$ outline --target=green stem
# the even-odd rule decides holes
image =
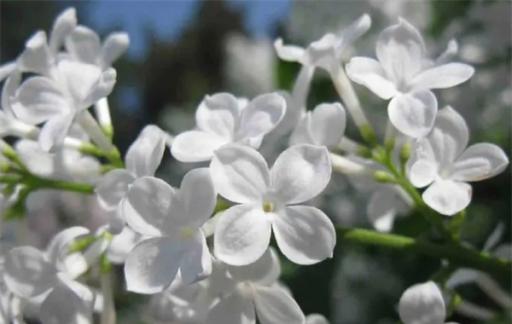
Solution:
[[[37,176],[34,187],[37,188],[45,188],[56,189],[75,192],[90,194],[94,194],[94,186],[90,184],[86,183],[70,182],[58,180],[39,178]]]
[[[418,253],[438,259],[445,259],[456,265],[480,270],[490,274],[497,278],[510,282],[512,262],[507,260],[493,257],[486,253],[477,251],[471,248],[451,243],[445,244],[437,244],[404,236],[376,232],[371,230],[361,229],[350,229],[338,228],[337,231],[338,240],[385,247],[401,251],[409,251]]]

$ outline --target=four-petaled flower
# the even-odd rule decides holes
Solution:
[[[281,273],[280,263],[275,251],[270,248],[253,263],[245,266],[232,266],[218,262],[214,274],[218,286],[210,289],[213,295],[215,288],[222,292],[218,301],[213,306],[209,312],[206,323],[219,324],[229,323],[238,324],[256,324],[256,316],[260,323],[270,324],[293,323],[301,324],[306,322],[303,312],[287,290],[279,284],[278,279]]]
[[[218,193],[225,198],[238,204],[228,209],[220,216],[216,225],[214,239],[214,254],[229,265],[245,265],[255,261],[267,250],[273,230],[279,248],[287,258],[298,264],[313,264],[332,256],[336,239],[334,226],[328,217],[318,208],[304,205],[295,205],[311,199],[324,190],[331,178],[331,164],[328,151],[325,147],[304,144],[290,147],[279,156],[270,171],[264,158],[255,149],[235,144],[225,146],[215,152],[210,167],[212,178]]]
[[[71,227],[57,234],[50,243],[45,253],[30,246],[16,247],[10,250],[6,257],[5,263],[4,280],[9,290],[18,297],[28,299],[36,303],[41,303],[39,315],[43,323],[56,323],[85,324],[90,323],[93,307],[93,292],[75,279],[85,272],[88,266],[88,259],[78,252],[70,253],[70,246],[73,241],[81,236],[88,234],[89,230],[83,227]]]
[[[426,204],[443,215],[453,215],[467,207],[471,200],[472,188],[467,182],[478,181],[492,177],[503,171],[508,164],[508,158],[501,148],[493,144],[487,143],[474,144],[466,148],[469,140],[469,133],[466,123],[460,114],[450,107],[445,107],[438,114],[434,128],[430,134],[416,143],[413,148],[412,155],[407,164],[407,175],[412,184],[417,187],[429,186],[423,193],[422,197]]]
[[[417,138],[427,135],[433,126],[438,108],[437,99],[430,89],[437,89],[453,87],[468,80],[473,74],[474,70],[470,65],[459,63],[451,63],[436,65],[426,55],[426,51],[423,39],[417,29],[405,20],[400,19],[398,24],[389,27],[382,31],[378,39],[376,47],[377,60],[364,57],[353,57],[346,67],[348,76],[355,82],[364,85],[378,96],[384,99],[391,99],[388,106],[388,115],[391,122],[398,130],[409,136]]]
[[[173,281],[178,273],[184,284],[189,284],[208,276],[211,271],[211,258],[204,233],[200,228],[212,214],[216,203],[216,193],[207,168],[200,168],[189,171],[184,177],[179,190],[174,189],[162,180],[152,177],[143,177],[136,180],[131,186],[125,199],[121,202],[120,211],[129,226],[144,237],[127,256],[124,269],[128,290],[140,293],[150,294],[160,292],[167,288]]]
[[[282,96],[276,93],[260,95],[248,103],[244,100],[240,100],[227,93],[220,93],[210,96],[206,96],[197,109],[195,117],[197,126],[196,130],[187,131],[176,136],[171,147],[171,153],[178,160],[184,162],[197,162],[210,160],[215,150],[228,143],[237,143],[259,148],[263,137],[276,127],[284,116],[286,109],[286,103]]]

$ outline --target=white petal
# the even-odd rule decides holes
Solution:
[[[201,131],[187,131],[176,136],[171,147],[171,152],[174,158],[182,162],[197,162],[210,160],[213,155],[213,152],[223,145],[227,143],[226,139],[219,136]]]
[[[149,177],[144,177],[136,180],[130,188],[125,198],[121,202],[118,210],[132,229],[141,234],[153,236],[158,236],[170,230],[173,224],[169,224],[170,220],[169,216],[174,189],[164,181],[157,178]]]
[[[56,116],[48,120],[41,129],[38,140],[40,145],[43,150],[48,151],[52,150],[56,146],[63,144],[65,138],[70,128],[74,118],[74,114],[64,114],[62,115]]]
[[[76,12],[75,8],[69,8],[65,10],[55,19],[50,36],[50,49],[53,55],[57,55],[66,38],[73,30],[76,26],[77,22]]]
[[[424,58],[425,48],[423,40],[418,30],[404,19],[400,18],[398,24],[389,27],[382,31],[377,41],[376,52],[378,58],[388,77],[396,83],[394,84],[406,83],[411,80],[413,76],[421,70]]]
[[[474,68],[469,65],[460,63],[449,63],[442,65],[433,67],[422,72],[416,76],[414,78],[411,86],[416,89],[438,89],[449,88],[460,84],[468,80],[474,73]]]
[[[270,241],[271,227],[269,216],[260,209],[256,209],[251,206],[243,205],[238,205],[230,208],[221,215],[215,228],[214,241],[214,250],[216,257],[226,263],[233,265],[246,265],[255,261],[262,256],[268,247]]]
[[[468,147],[456,161],[454,164],[452,173],[449,177],[454,180],[465,181],[477,181],[486,179],[494,176],[502,172],[507,166],[509,162],[508,158],[503,150],[496,145],[488,143],[480,143]]]
[[[22,83],[17,92],[15,101],[12,107],[17,117],[26,122],[32,124],[38,124],[47,120],[57,115],[71,111],[71,107],[60,87],[51,79],[44,77],[32,77]]]
[[[96,64],[98,60],[100,53],[101,48],[99,36],[92,30],[84,26],[77,26],[66,39],[66,43],[65,43],[67,51],[75,58],[83,62],[92,64]]]
[[[123,169],[115,169],[103,175],[97,184],[95,190],[99,202],[102,207],[108,210],[115,209],[119,203],[126,195],[130,186],[136,179],[133,174]]]
[[[128,291],[144,294],[152,294],[161,292],[171,284],[177,273],[183,257],[187,250],[183,248],[179,241],[168,239],[170,238],[153,238],[141,242],[131,251],[126,260],[124,270]]]
[[[229,272],[234,279],[239,282],[243,282],[248,281],[256,283],[259,285],[271,285],[277,281],[281,273],[281,268],[279,258],[275,250],[271,247],[266,250],[266,251],[259,259],[252,263],[244,266],[229,266]]]
[[[267,94],[261,95],[252,100],[242,111],[241,116],[240,127],[237,136],[238,139],[251,138],[265,135],[275,128],[281,122],[286,110],[286,103],[283,97],[276,93]]]
[[[466,208],[470,204],[472,193],[472,187],[467,183],[448,180],[437,180],[424,191],[422,195],[424,202],[430,207],[441,214],[449,216],[453,215]]]
[[[297,302],[283,289],[277,286],[270,287],[260,286],[256,286],[254,289],[254,300],[257,316],[260,323],[262,324],[301,323],[305,323],[305,317]]]
[[[396,95],[397,91],[393,82],[388,79],[380,63],[374,59],[363,57],[353,57],[346,66],[346,73],[351,80],[357,83],[365,86],[370,90],[383,99],[389,99]]]
[[[330,147],[337,145],[343,136],[346,124],[346,115],[343,107],[340,103],[324,104],[316,106],[311,115],[311,132],[315,141],[319,145],[323,145]]]
[[[100,56],[103,68],[111,66],[128,48],[130,43],[128,34],[123,32],[117,32],[109,35],[104,42],[102,47]]]
[[[36,73],[41,74],[47,74],[49,68],[51,63],[51,58],[50,53],[47,42],[46,33],[43,31],[38,31],[26,42],[24,50],[18,59],[18,68],[23,71]]]
[[[198,231],[194,238],[186,241],[188,245],[187,251],[182,260],[180,267],[180,273],[183,284],[187,285],[201,280],[209,276],[212,271],[212,262],[210,253],[206,243],[206,239],[202,233],[203,232]]]
[[[304,48],[296,46],[290,45],[284,45],[282,39],[278,38],[274,43],[274,47],[276,51],[278,57],[283,60],[287,61],[303,63],[304,61],[305,52]]]
[[[260,201],[267,190],[269,182],[269,174],[268,167],[264,158],[255,150],[249,147],[234,144],[227,145],[216,151],[210,165],[210,169],[213,182],[218,193],[225,198],[234,202],[241,203],[248,203]]]
[[[396,96],[390,102],[388,108],[388,113],[390,121],[398,130],[406,135],[416,138],[422,137],[428,134],[432,128],[434,124],[437,112],[437,100],[433,92],[421,90]]]
[[[175,221],[175,226],[188,226],[194,228],[198,228],[205,223],[208,218],[212,215],[217,201],[216,196],[216,192],[208,168],[197,168],[188,172],[184,177],[181,183],[180,189],[176,193],[174,200],[174,205],[171,211],[171,216]]]
[[[166,145],[166,137],[163,131],[155,125],[148,125],[143,129],[138,137],[130,146],[126,154],[126,168],[138,177],[154,175],[162,159]]]
[[[236,293],[221,300],[213,306],[208,315],[207,323],[212,324],[254,324],[256,323],[254,306],[251,300],[244,295]]]
[[[288,206],[276,215],[272,226],[277,243],[283,254],[291,261],[298,264],[307,265],[317,263],[325,259],[333,256],[333,252],[336,241],[336,236],[334,227],[330,219],[318,208],[309,206]]]
[[[329,323],[325,317],[323,315],[319,314],[311,314],[306,317],[306,324],[329,324]]]
[[[416,187],[421,188],[426,186],[432,183],[435,179],[438,174],[438,168],[436,164],[432,161],[424,159],[421,159],[416,161],[409,166],[407,171],[407,175],[412,184]]]
[[[55,286],[57,280],[55,267],[47,261],[42,252],[32,247],[25,246],[13,248],[6,256],[4,266],[4,281],[10,291],[19,296],[25,298],[35,297],[48,291]]]
[[[434,282],[429,282],[415,285],[407,289],[402,296],[399,303],[399,312],[401,320],[406,324],[440,324],[444,323],[446,313],[445,306],[441,292]]]
[[[226,93],[219,93],[211,96],[206,96],[197,109],[195,117],[198,128],[203,131],[214,134],[225,139],[232,139],[234,134],[235,128],[238,122],[239,116],[239,107],[237,98],[230,94]]]
[[[284,151],[277,159],[271,170],[271,185],[277,196],[284,202],[288,204],[293,204],[306,201],[316,196],[322,192],[330,181],[332,169],[328,151],[325,147],[304,144],[293,146]]]
[[[85,300],[78,295],[71,289],[61,282],[47,297],[44,301],[41,306],[40,314],[42,322],[46,324],[89,324],[91,320],[93,308],[91,303]]]
[[[433,149],[436,159],[441,166],[448,167],[459,157],[466,147],[469,140],[469,130],[465,121],[461,115],[449,105],[438,112],[434,128],[428,137],[429,142]]]

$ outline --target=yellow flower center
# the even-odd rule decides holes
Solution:
[[[264,201],[262,207],[264,212],[268,213],[273,212],[275,207],[273,202],[268,201]]]

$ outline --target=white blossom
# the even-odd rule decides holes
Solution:
[[[126,260],[124,269],[128,290],[136,292],[149,294],[161,292],[171,284],[179,272],[182,280],[186,285],[201,279],[210,274],[211,270],[211,259],[205,236],[200,228],[213,212],[216,202],[216,193],[207,168],[200,168],[189,171],[184,177],[179,190],[174,189],[162,180],[148,176],[137,179],[130,188],[125,199],[121,202],[120,209],[129,226],[137,233],[144,235],[144,239],[131,251]]]
[[[197,162],[210,160],[215,151],[222,146],[231,143],[237,143],[258,148],[264,136],[276,127],[284,116],[286,109],[286,101],[276,93],[265,94],[254,98],[249,104],[227,93],[219,93],[211,96],[206,96],[199,106],[195,114],[197,129],[184,132],[176,136],[171,147],[171,153],[178,160],[184,162]]]
[[[256,316],[261,324],[299,323],[305,323],[305,318],[303,312],[288,291],[277,282],[281,272],[279,261],[275,251],[268,249],[254,263],[244,266],[238,267],[220,264],[217,276],[218,283],[216,287],[209,289],[218,289],[221,294],[219,300],[211,307],[206,323],[219,324],[229,323],[238,324],[256,324]]]
[[[501,148],[496,145],[488,143],[475,144],[468,147],[469,133],[467,126],[463,118],[452,107],[446,107],[438,113],[433,130],[428,136],[418,141],[412,149],[412,155],[407,164],[407,176],[413,185],[420,188],[428,186],[421,196],[427,205],[443,215],[453,215],[467,207],[471,200],[472,188],[467,182],[480,181],[494,176],[504,170],[508,164],[508,158]]]
[[[225,146],[215,152],[210,167],[211,175],[218,193],[225,198],[238,204],[221,214],[215,228],[214,245],[215,255],[228,264],[237,265],[245,265],[255,261],[266,251],[273,230],[279,248],[289,260],[299,264],[314,264],[332,255],[336,239],[334,226],[328,217],[318,208],[298,204],[311,199],[323,191],[329,182],[331,175],[331,165],[327,148],[305,144],[293,146],[285,151],[279,156],[270,171],[264,158],[254,149],[244,146],[234,144]]]
[[[434,123],[438,108],[437,99],[430,89],[441,89],[455,86],[466,81],[473,75],[474,69],[467,64],[455,63],[437,64],[427,57],[424,41],[417,29],[401,17],[398,24],[389,27],[382,31],[377,42],[376,48],[377,60],[364,57],[353,57],[346,67],[348,76],[355,82],[364,85],[382,99],[391,99],[388,106],[388,115],[390,120],[399,131],[411,137],[422,137],[428,134]]]
[[[288,108],[282,124],[285,131],[293,129],[306,111],[306,101],[309,91],[312,78],[316,68],[320,67],[328,72],[334,80],[338,77],[341,67],[342,56],[355,40],[365,33],[371,27],[371,19],[366,13],[349,26],[336,34],[328,33],[320,39],[309,44],[307,48],[293,45],[284,45],[282,39],[277,39],[274,44],[275,49],[280,59],[287,61],[301,63],[301,69],[293,87],[291,94],[286,96],[288,104]]]
[[[95,66],[66,59],[61,59],[52,69],[48,76],[33,76],[24,81],[16,91],[12,108],[15,114],[20,120],[33,125],[43,124],[39,138],[39,143],[44,150],[51,150],[55,145],[62,144],[75,118],[96,102],[105,97],[112,91],[116,78],[116,72],[111,68],[104,71]]]
[[[70,253],[70,244],[77,238],[90,232],[84,227],[70,227],[55,236],[45,252],[29,246],[16,247],[10,250],[6,257],[4,277],[5,284],[11,292],[17,296],[40,304],[39,315],[43,323],[69,323],[84,324],[89,323],[92,311],[93,292],[75,279],[87,270],[87,260],[79,253]]]
[[[413,285],[404,292],[400,299],[399,306],[399,312],[401,320],[406,324],[441,324],[445,323],[446,313],[446,309],[442,294],[440,290],[434,282],[430,281],[425,283]],[[448,323],[449,324],[457,324],[453,322]]]

